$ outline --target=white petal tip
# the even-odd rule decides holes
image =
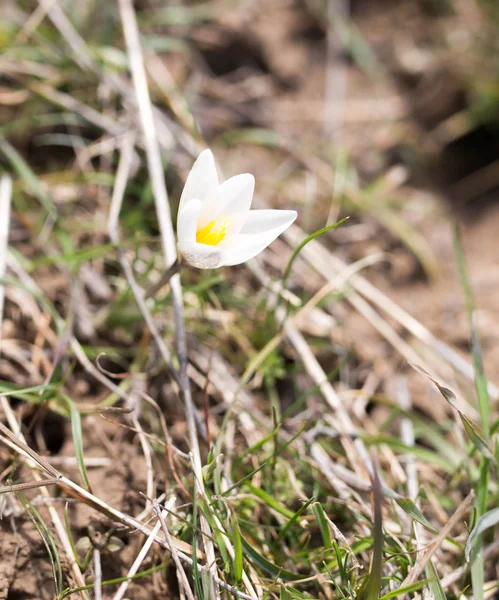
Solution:
[[[213,155],[210,150],[204,150],[197,158],[192,167],[187,178],[181,197],[179,206],[180,210],[186,202],[193,198],[198,198],[203,202],[207,195],[218,186],[218,177],[215,163]]]
[[[255,184],[255,176],[250,173],[245,173],[240,176],[245,178],[251,186],[254,188]]]
[[[253,189],[255,185],[255,177],[250,173],[244,173],[235,175],[231,178],[233,181],[237,181],[239,183],[240,187],[251,186]]]
[[[203,158],[212,158],[214,161],[214,157],[212,151],[209,149],[205,149],[198,155],[198,159],[202,157]]]

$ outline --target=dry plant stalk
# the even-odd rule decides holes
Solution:
[[[177,258],[176,244],[164,176],[160,148],[156,133],[155,123],[144,64],[135,12],[131,0],[118,0],[130,67],[133,80],[142,128],[144,136],[148,170],[150,175],[166,266],[168,268],[174,264]],[[204,489],[201,458],[196,426],[195,411],[187,369],[188,360],[183,313],[183,296],[179,273],[171,277],[171,287],[176,326],[177,349],[180,366],[180,383],[184,400],[189,438],[193,461],[195,481],[202,493]],[[203,541],[211,579],[213,581],[217,573],[215,551],[207,518],[200,514],[201,529],[205,534]],[[211,583],[214,598],[219,598],[218,588]]]
[[[461,503],[436,538],[428,544],[427,548],[419,558],[400,587],[403,588],[412,584],[419,578],[424,571],[426,565],[443,541],[457,524],[461,522],[468,511],[473,501],[475,494],[472,490]]]
[[[122,600],[127,592],[131,580],[137,573],[141,565],[149,551],[159,530],[162,525],[161,521],[158,517],[158,520],[132,565],[127,575],[127,580],[122,583],[113,598],[113,600]],[[161,514],[164,518],[175,504],[175,497],[171,497],[168,501]]]

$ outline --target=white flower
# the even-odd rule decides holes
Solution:
[[[240,264],[252,258],[263,250],[292,224],[298,214],[294,210],[258,210],[250,211],[254,188],[254,177],[250,174],[237,175],[220,184],[218,178],[213,155],[210,150],[205,150],[199,155],[188,176],[180,201],[177,223],[178,247],[181,254],[188,263],[198,268],[213,268]]]

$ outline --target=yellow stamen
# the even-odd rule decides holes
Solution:
[[[221,217],[210,222],[203,228],[196,232],[196,240],[198,243],[216,246],[226,237],[228,229],[232,223],[225,217]]]

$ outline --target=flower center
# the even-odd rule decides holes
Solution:
[[[198,243],[215,246],[217,245],[226,237],[228,229],[232,223],[225,217],[223,216],[210,222],[203,228],[196,232],[196,240]]]

